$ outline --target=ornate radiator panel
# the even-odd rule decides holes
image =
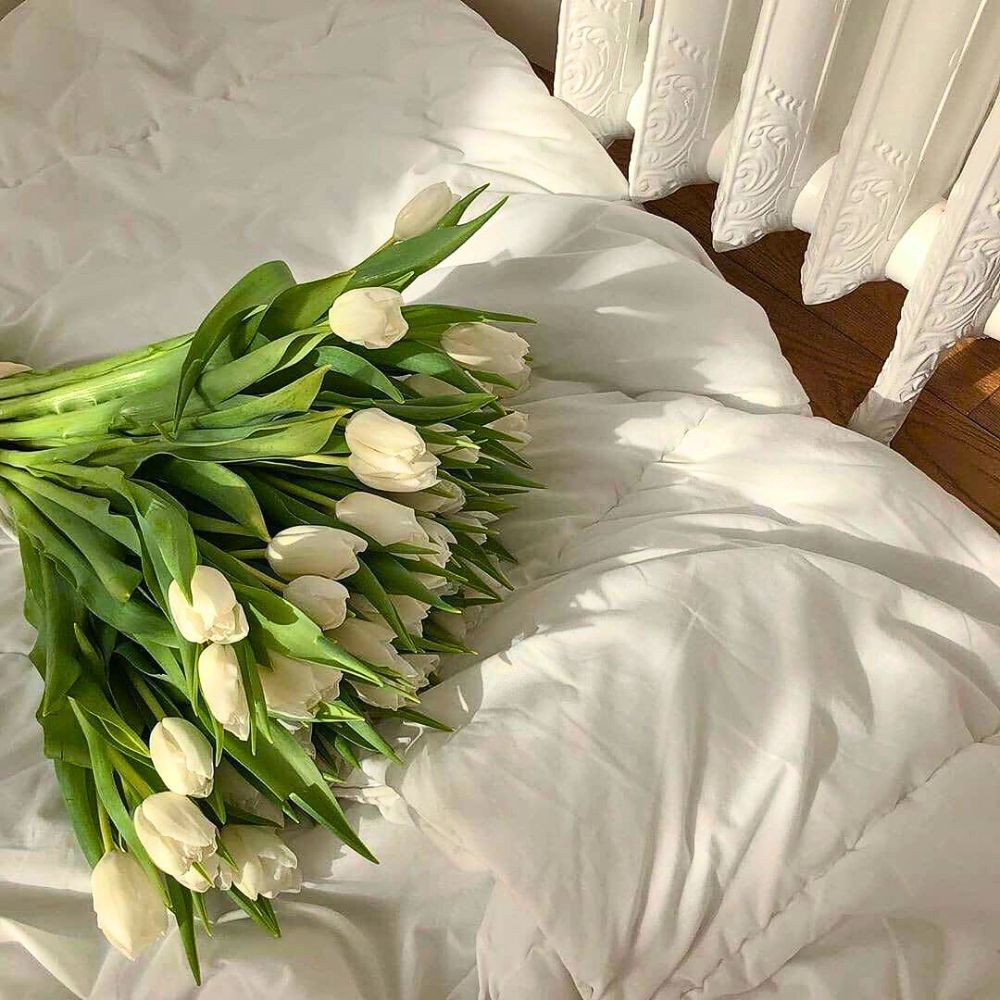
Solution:
[[[945,351],[961,338],[1000,335],[1000,112],[994,104],[1000,85],[1000,0],[644,0],[562,0],[558,87],[604,139],[634,131],[629,177],[630,195],[638,202],[660,198],[687,184],[720,180],[711,228],[717,250],[746,246],[772,230],[799,228],[811,233],[801,277],[805,303],[836,299],[865,282],[891,276],[910,289],[897,329],[896,343],[875,385],[852,419],[851,427],[888,443]]]
[[[793,211],[797,197],[818,168],[835,154],[874,44],[879,14],[886,0],[801,0],[765,0],[760,14],[731,130],[712,221],[714,245],[720,251],[747,245],[774,231],[793,228]]]
[[[648,35],[647,51],[641,81],[628,113],[635,132],[629,174],[630,193],[635,200],[644,201],[660,198],[685,185],[710,180],[707,169],[711,147],[731,115],[738,96],[740,76],[749,48],[761,0],[655,0]]]
[[[865,282],[885,278],[885,267],[893,248],[916,218],[939,200],[950,187],[1000,83],[1000,9],[982,0],[949,0],[945,17],[939,0],[890,0],[869,66],[844,135],[803,266],[802,285],[804,302],[815,303],[838,298]]]
[[[988,318],[1000,301],[1000,103],[995,105],[979,136],[945,207],[938,230],[916,279],[904,303],[893,348],[875,384],[853,416],[849,426],[881,441],[891,441],[944,352],[965,337],[983,336]],[[1000,340],[1000,323],[996,332]]]
[[[606,143],[616,137],[631,132],[626,117],[629,101],[639,82],[645,43],[642,0],[575,0],[561,4],[559,35],[553,92],[580,114],[597,137]]]

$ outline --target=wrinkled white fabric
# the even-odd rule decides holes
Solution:
[[[519,555],[518,591],[467,636],[478,658],[441,665],[449,680],[425,696],[425,710],[457,726],[454,734],[399,733],[405,768],[367,766],[354,788],[350,815],[382,865],[340,852],[325,830],[285,830],[306,882],[301,895],[276,900],[284,937],[275,943],[235,912],[201,942],[204,988],[194,990],[174,930],[133,965],[109,949],[93,922],[86,867],[75,845],[33,715],[41,685],[29,662],[16,549],[0,550],[0,996],[119,998],[329,996],[386,1000],[730,997],[843,998],[998,996],[1000,802],[1000,552],[993,532],[890,450],[806,415],[806,401],[757,306],[720,280],[690,236],[623,203],[624,183],[602,150],[475,15],[453,0],[232,0],[228,3],[30,0],[0,23],[0,215],[7,253],[0,279],[0,355],[41,367],[105,354],[193,327],[225,287],[256,262],[281,256],[304,281],[352,264],[388,236],[396,209],[424,185],[443,180],[460,192],[486,180],[515,196],[495,220],[444,266],[415,284],[406,297],[525,313],[537,374],[516,405],[529,415],[534,474],[548,485],[503,523],[504,542]]]

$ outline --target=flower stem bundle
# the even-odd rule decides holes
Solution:
[[[509,585],[494,523],[533,482],[520,450],[527,440],[524,417],[501,402],[528,379],[527,343],[508,328],[531,320],[467,307],[405,303],[402,294],[414,278],[440,263],[482,227],[502,204],[462,222],[479,189],[458,200],[441,183],[414,198],[399,215],[393,238],[352,270],[300,284],[282,261],[259,265],[227,291],[195,332],[77,368],[38,372],[10,364],[0,382],[0,497],[20,540],[28,618],[39,634],[30,658],[45,681],[37,717],[81,848],[90,862],[96,919],[112,945],[132,959],[163,932],[172,911],[195,979],[200,979],[195,924],[210,926],[203,893],[220,889],[270,935],[280,935],[272,898],[300,886],[296,857],[280,835],[286,822],[314,821],[374,861],[343,815],[336,792],[366,753],[397,759],[376,726],[388,717],[445,729],[419,710],[419,691],[436,681],[440,655],[467,652],[454,625],[469,607],[495,602]]]

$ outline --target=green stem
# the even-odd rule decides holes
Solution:
[[[335,512],[337,502],[326,496],[286,479],[283,479],[261,472],[260,477],[277,489],[287,493],[310,501],[319,507]]]
[[[143,798],[153,795],[155,791],[137,771],[124,755],[113,748],[108,747],[108,757],[114,768]]]
[[[98,820],[101,837],[105,853],[115,849],[116,846],[111,828],[109,816],[99,797],[97,800]]]
[[[132,672],[131,677],[134,687],[157,721],[161,720],[165,717],[165,713],[148,685],[138,672]]]
[[[29,372],[4,379],[0,383],[0,399],[6,399],[27,395],[33,395],[70,384],[94,378],[125,366],[144,361],[153,356],[166,353],[186,344],[193,335],[185,334],[142,347],[130,352],[69,368],[61,368]]]
[[[263,560],[266,558],[267,548],[249,548],[247,549],[239,549],[227,551],[230,556],[243,560]]]

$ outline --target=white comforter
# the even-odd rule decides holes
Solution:
[[[189,328],[236,275],[263,258],[284,256],[302,280],[338,269],[383,240],[395,205],[430,179],[518,192],[501,215],[451,262],[413,288],[416,298],[529,312],[537,375],[522,401],[535,439],[527,452],[548,487],[508,520],[505,541],[520,555],[519,590],[472,633],[479,655],[426,697],[428,710],[456,726],[454,735],[399,732],[407,766],[360,775],[355,818],[382,865],[340,853],[323,830],[293,835],[309,885],[278,904],[285,935],[276,943],[233,914],[202,947],[206,997],[329,996],[370,1000],[537,1000],[755,996],[785,998],[998,997],[1000,977],[1000,544],[984,524],[889,450],[811,416],[758,308],[720,281],[689,236],[622,203],[618,173],[571,115],[547,97],[520,57],[459,3],[424,0],[179,2],[30,0],[0,24],[0,216],[5,242],[0,284],[0,354],[41,365],[93,356]],[[33,718],[40,685],[28,662],[16,552],[0,550],[0,996],[194,997],[175,937],[170,936],[133,966],[106,948],[92,921],[86,879]]]

